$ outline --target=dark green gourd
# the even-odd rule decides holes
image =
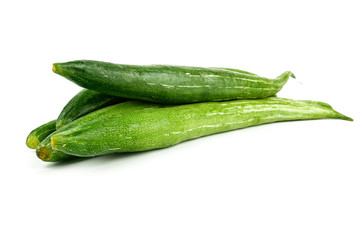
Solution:
[[[295,77],[292,73],[288,71],[273,79],[261,77],[255,74],[240,70],[225,68],[211,68],[180,66],[156,65],[148,65],[144,66],[117,64],[96,61],[84,60],[53,64],[53,71],[59,75],[63,76],[82,87],[114,96],[170,104],[177,104],[201,102],[233,100],[234,99],[253,99],[264,98],[275,95],[279,91],[280,91],[290,76]]]

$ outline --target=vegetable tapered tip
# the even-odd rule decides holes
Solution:
[[[291,72],[291,71],[288,71],[284,72],[276,78],[282,79],[287,81],[289,78],[289,77],[296,78],[294,74],[294,73]]]
[[[353,118],[347,116],[339,113],[339,119],[350,121],[354,121]]]
[[[296,79],[296,75],[295,77],[294,73],[290,72],[290,76],[295,79]]]
[[[39,143],[40,143],[39,139],[35,136],[30,134],[27,138],[26,140],[26,144],[29,148],[34,149],[36,149]]]
[[[347,116],[335,110],[329,105],[328,105],[331,110],[335,113],[335,118],[343,120],[352,121],[353,121],[353,118]]]
[[[50,155],[51,155],[51,151],[45,147],[40,147],[36,149],[36,154],[38,158],[44,161],[49,161]]]
[[[55,62],[52,67],[52,70],[55,74],[57,71],[57,65]]]
[[[54,73],[61,74],[63,68],[61,63],[53,63],[52,68],[52,70]]]

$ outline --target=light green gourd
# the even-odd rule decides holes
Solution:
[[[168,147],[188,140],[217,133],[263,124],[281,121],[317,119],[330,118],[348,120],[353,120],[337,112],[328,104],[320,102],[305,100],[296,100],[271,97],[266,99],[248,100],[239,100],[220,102],[211,102],[151,108],[146,111],[128,111],[122,114],[111,114],[116,108],[105,108],[101,110],[107,113],[107,117],[100,118],[96,117],[97,112],[93,113],[94,118],[90,121],[74,121],[56,132],[51,137],[51,145],[53,149],[69,154],[84,157],[94,156],[118,152],[135,152]],[[140,101],[132,101],[132,104],[146,104]]]

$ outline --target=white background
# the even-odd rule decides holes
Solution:
[[[0,195],[0,239],[256,239],[360,239],[360,228],[359,80],[360,46],[359,27],[360,19],[358,1],[113,1],[14,1],[0,2],[1,138]],[[142,153],[109,155],[88,160],[54,164],[42,162],[25,144],[26,134],[39,125],[56,118],[67,101],[81,89],[77,85],[51,72],[52,63],[79,59],[91,59],[127,64],[162,64],[240,68],[268,77],[274,77],[287,70],[293,71],[297,77],[284,87],[278,96],[299,99],[321,100],[328,103],[341,112],[354,118],[354,122],[335,120],[324,120],[278,123],[244,129],[186,142],[170,148]]]

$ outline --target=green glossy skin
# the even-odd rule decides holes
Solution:
[[[156,108],[170,106],[146,102],[136,101],[128,101],[121,103],[117,104],[103,108],[88,114],[68,124],[62,128],[54,132],[45,138],[38,146],[36,150],[36,154],[41,160],[49,162],[53,162],[66,160],[75,157],[71,154],[67,154],[61,151],[57,151],[51,147],[51,136],[56,133],[73,127],[77,128],[78,125],[84,125],[96,122],[102,119],[106,119],[114,115],[115,115],[119,118],[125,114],[129,112],[146,111]]]
[[[129,100],[123,98],[111,96],[109,95],[86,89],[83,89],[71,99],[63,109],[60,114],[56,122],[56,129],[59,129],[69,123],[87,114],[102,108]]]
[[[34,149],[36,149],[39,143],[47,137],[47,136],[55,131],[56,120],[54,120],[40,126],[32,131],[31,131],[26,140],[26,144],[29,148]]]
[[[279,91],[280,91],[290,76],[295,77],[291,72],[285,72],[275,79],[264,78],[248,72],[240,70],[223,68],[209,68],[178,66],[154,65],[142,66],[117,64],[86,60],[61,63],[57,63],[53,64],[53,71],[58,74],[85,88],[95,90],[110,95],[133,99],[144,100],[154,102],[170,104],[177,104],[201,102],[233,100],[234,99],[254,99],[263,98],[275,95]]]
[[[182,105],[162,108],[156,108],[146,111],[130,112],[120,116],[114,115],[108,118],[99,119],[82,124],[73,123],[68,125],[54,134],[51,138],[53,148],[73,155],[87,157],[119,152],[135,152],[168,147],[184,141],[208,135],[256,125],[280,121],[332,118],[348,120],[352,119],[333,110],[330,105],[324,103],[312,101],[302,101],[272,97],[258,100],[240,100],[221,102],[212,102]]]

